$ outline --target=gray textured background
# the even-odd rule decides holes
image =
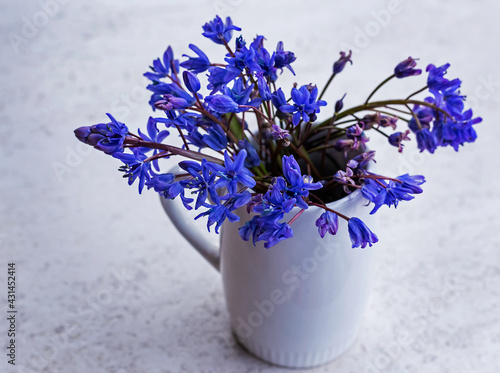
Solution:
[[[385,20],[376,15],[389,10],[385,1],[253,1],[231,0],[196,1],[62,1],[44,11],[43,2],[0,2],[0,142],[1,146],[0,177],[0,297],[1,301],[0,346],[6,346],[5,295],[6,261],[16,261],[18,278],[18,369],[8,367],[4,353],[0,354],[0,372],[126,372],[149,373],[184,372],[285,372],[251,357],[234,344],[230,335],[220,278],[173,228],[164,214],[155,193],[137,194],[116,171],[119,162],[79,145],[72,132],[75,127],[103,121],[108,110],[132,129],[144,126],[150,112],[143,71],[170,44],[178,57],[189,52],[187,44],[194,43],[214,57],[222,50],[200,35],[201,25],[217,14],[231,16],[248,40],[258,33],[267,36],[269,50],[280,40],[299,57],[293,65],[298,75],[283,74],[282,85],[324,83],[341,48],[354,47],[354,65],[345,69],[326,99],[331,102],[348,90],[346,105],[355,105],[407,55],[421,58],[421,64],[451,62],[449,76],[463,79],[463,90],[485,122],[477,126],[479,140],[456,153],[451,149],[440,149],[434,156],[422,155],[409,145],[403,157],[396,157],[393,148],[379,150],[379,168],[392,174],[419,173],[426,175],[425,194],[395,210],[381,208],[380,243],[369,250],[378,250],[378,262],[369,309],[358,342],[338,360],[310,372],[500,372],[500,332],[498,290],[500,285],[498,159],[495,142],[500,135],[497,110],[500,88],[498,33],[499,2],[492,1],[401,1],[397,11]],[[408,79],[381,91],[379,97],[397,96],[420,86],[419,80]],[[402,346],[399,342],[406,336],[415,342]],[[35,22],[40,26],[29,30],[26,22]],[[363,38],[358,35],[364,29],[373,36]],[[13,34],[23,38],[12,44]]]

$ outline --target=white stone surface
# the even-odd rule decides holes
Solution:
[[[478,141],[456,152],[444,148],[432,156],[423,156],[409,147],[404,157],[396,157],[391,148],[379,151],[379,167],[395,174],[399,171],[426,175],[425,194],[395,210],[381,209],[380,243],[369,250],[377,250],[379,257],[370,305],[361,334],[353,347],[338,360],[309,372],[427,372],[500,372],[500,323],[499,319],[500,259],[500,203],[497,143],[500,133],[498,114],[500,80],[498,43],[500,3],[493,1],[400,1],[400,12],[377,27],[376,14],[388,9],[386,1],[253,1],[231,0],[197,1],[67,1],[42,13],[46,1],[0,2],[1,37],[0,44],[0,141],[1,147],[0,212],[0,297],[1,301],[0,346],[6,347],[6,262],[17,262],[18,304],[17,368],[8,366],[4,352],[0,356],[0,372],[111,372],[115,373],[220,372],[282,372],[286,370],[260,362],[235,345],[230,336],[220,276],[195,253],[169,223],[154,193],[139,194],[120,177],[115,160],[80,146],[72,132],[75,127],[105,121],[104,112],[112,112],[132,128],[144,126],[150,111],[142,72],[170,44],[179,58],[193,42],[213,56],[221,49],[201,37],[201,25],[216,13],[230,15],[249,40],[257,33],[266,35],[270,46],[280,40],[299,57],[294,64],[299,84],[325,81],[340,49],[347,44],[356,46],[358,30],[367,28],[373,34],[354,54],[354,65],[339,76],[329,96],[331,102],[347,91],[346,105],[356,104],[407,55],[421,58],[421,64],[451,62],[450,77],[461,77],[464,90],[485,122],[477,126]],[[380,97],[401,94],[420,85],[411,78],[380,92]],[[27,20],[39,24],[17,49],[9,42],[13,32],[22,37]],[[284,73],[283,86],[296,80]]]

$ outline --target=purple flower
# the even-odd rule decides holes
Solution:
[[[403,132],[396,132],[390,135],[388,139],[389,143],[393,146],[398,147],[398,151],[401,153],[403,150],[403,146],[402,141],[411,139],[407,136],[410,132],[410,130],[406,130],[403,134]]]
[[[349,139],[353,140],[353,142],[351,146],[352,149],[359,149],[360,147],[364,147],[365,145],[369,140],[364,131],[364,124],[360,121],[361,127],[359,124],[355,124],[355,125],[348,128],[346,132],[346,137]]]
[[[272,132],[271,134],[273,139],[276,140],[281,140],[289,143],[289,141],[287,138],[290,136],[288,131],[285,130],[276,125],[272,125]]]
[[[348,56],[344,51],[340,52],[340,58],[334,63],[333,68],[333,73],[337,74],[343,71],[343,70],[345,66],[349,61],[352,64],[351,56],[353,51],[349,51],[349,52]]]
[[[224,24],[222,20],[218,15],[212,21],[208,22],[202,27],[204,32],[201,34],[212,41],[217,44],[221,44],[228,43],[231,39],[233,30],[240,31],[242,29],[232,24],[231,18],[229,17],[226,18],[226,23]]]
[[[325,211],[316,221],[316,225],[319,233],[322,238],[326,235],[327,232],[332,235],[336,234],[338,230],[338,217],[336,214],[329,211]]]
[[[88,127],[89,126],[80,127],[74,131],[76,137],[81,141],[89,145],[110,155],[116,153],[123,152],[123,143],[128,132],[127,126],[123,123],[117,121],[109,112],[107,115],[112,122],[104,124],[105,123],[98,124]]]
[[[403,78],[411,76],[420,75],[422,71],[421,69],[415,69],[416,64],[416,60],[411,57],[408,57],[407,59],[399,63],[396,67],[394,71],[395,76],[398,78]]]
[[[344,94],[341,99],[336,102],[335,105],[335,113],[336,113],[340,112],[343,108],[344,104],[343,103],[344,97],[345,99],[346,94]]]
[[[165,94],[167,95],[164,95],[162,100],[160,100],[155,103],[155,107],[162,110],[166,111],[170,111],[178,109],[184,109],[190,105],[188,103],[184,98],[176,97],[170,94]]]
[[[351,189],[350,191],[347,184],[356,185],[355,181],[351,178],[354,174],[351,168],[347,167],[345,171],[339,170],[334,174],[333,179],[335,181],[345,184],[343,189],[347,194],[351,193]]]
[[[375,151],[369,151],[361,154],[355,157],[348,161],[347,166],[354,170],[361,171],[362,173],[366,173],[365,169],[369,165],[367,164],[371,161],[375,162]]]
[[[197,46],[193,44],[189,44],[189,48],[196,53],[199,57],[191,57],[184,54],[183,57],[188,57],[188,60],[181,63],[180,62],[180,66],[186,69],[191,71],[192,73],[197,74],[206,71],[210,65],[210,62],[206,54],[201,51]]]
[[[348,229],[350,237],[352,244],[352,248],[360,247],[364,249],[368,243],[370,247],[374,243],[378,242],[378,238],[359,218],[353,217],[348,220]]]

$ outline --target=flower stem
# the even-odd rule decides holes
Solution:
[[[384,85],[388,82],[395,77],[395,74],[393,74],[380,83],[371,93],[368,97],[365,102],[365,105],[368,104],[369,101],[374,94]]]
[[[327,89],[333,80],[336,74],[334,73],[332,73],[332,74],[327,82],[325,86],[321,92],[318,98],[318,101],[321,100],[321,99],[325,93]]]
[[[131,147],[145,147],[153,149],[157,149],[171,152],[173,156],[174,155],[179,155],[195,160],[200,161],[205,158],[208,161],[223,165],[224,161],[220,159],[201,153],[176,147],[174,146],[153,142],[148,141],[140,140],[130,137],[126,137],[123,145],[127,145]]]
[[[319,178],[321,178],[321,175],[314,165],[310,159],[308,155],[298,148],[292,143],[290,143],[290,147],[310,166],[313,173]]]
[[[309,201],[309,205],[316,206],[322,208],[327,211],[331,212],[348,221],[351,219],[345,215],[338,212],[334,210],[329,208],[325,205],[320,204]]]

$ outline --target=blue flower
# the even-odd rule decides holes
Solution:
[[[202,206],[209,206],[206,202],[209,195],[212,201],[212,202],[219,206],[220,202],[220,198],[215,189],[215,181],[216,175],[212,172],[208,162],[204,158],[200,164],[193,161],[185,161],[179,162],[179,166],[190,174],[192,178],[181,180],[180,185],[184,188],[191,189],[193,194],[198,194],[198,196],[195,205],[195,210]]]
[[[218,151],[224,150],[227,146],[227,137],[225,132],[219,124],[213,122],[212,126],[207,128],[207,134],[202,135],[202,140],[204,144],[205,144],[213,150]]]
[[[208,68],[208,73],[209,71],[208,80],[209,84],[208,84],[207,88],[210,89],[212,94],[223,89],[227,84],[239,76],[239,71],[235,72],[221,67],[213,66]]]
[[[227,69],[239,75],[245,68],[248,68],[250,72],[256,72],[261,71],[261,67],[257,61],[257,56],[255,51],[253,47],[247,48],[246,46],[242,46],[240,49],[234,52],[234,56],[227,57],[225,60],[228,64]]]
[[[352,244],[352,248],[360,247],[364,249],[368,243],[370,247],[374,243],[378,242],[378,238],[359,218],[353,217],[348,220],[348,230]]]
[[[240,220],[240,218],[229,210],[225,204],[219,204],[221,205],[214,206],[202,213],[195,217],[195,220],[201,217],[208,215],[208,219],[207,226],[209,232],[211,226],[216,223],[215,232],[219,234],[219,228],[227,218],[231,222],[236,222]]]
[[[469,109],[462,114],[460,119],[455,122],[449,119],[436,121],[433,130],[434,137],[438,146],[452,146],[457,152],[460,145],[463,145],[468,142],[473,142],[476,140],[477,136],[473,126],[474,125],[481,122],[482,118],[472,118],[472,110]]]
[[[381,179],[376,180],[368,179],[364,179],[364,184],[361,190],[363,196],[375,205],[370,214],[375,214],[382,205],[393,206],[396,208],[399,202],[403,200],[406,201],[413,199],[412,194],[419,194],[423,192],[420,186],[425,182],[425,178],[420,175],[411,176],[407,174],[396,177],[400,182],[391,180],[388,182]]]
[[[165,130],[159,131],[157,127],[157,122],[153,117],[149,117],[147,125],[147,129],[148,135],[142,133],[140,129],[138,129],[139,136],[146,141],[160,143],[169,135],[169,131]],[[155,170],[159,171],[158,159],[152,160]],[[150,152],[152,148],[140,147],[140,151],[144,153]],[[153,149],[153,156],[159,153],[158,149]]]
[[[322,100],[316,101],[318,93],[317,87],[312,87],[304,85],[299,88],[301,89],[293,88],[291,94],[294,105],[284,105],[279,108],[282,112],[289,113],[293,113],[292,121],[294,126],[298,125],[301,119],[305,122],[314,121],[316,117],[315,113],[319,113],[321,106],[325,106],[326,102]]]
[[[123,123],[117,121],[109,112],[107,115],[112,122],[104,124],[105,123],[98,124],[88,127],[89,126],[80,127],[74,131],[76,137],[81,141],[89,145],[110,155],[117,153],[123,152],[123,143],[127,134],[129,133],[127,126]]]
[[[413,192],[411,193],[417,194],[422,193],[423,189],[419,187],[424,183],[425,183],[425,177],[421,175],[415,175],[411,176],[408,174],[403,174],[405,175],[398,176],[397,179],[401,181],[402,181],[401,188],[409,189]]]
[[[262,102],[261,98],[256,98],[251,100],[251,95],[253,91],[253,86],[249,85],[246,89],[242,80],[243,79],[236,79],[231,89],[226,86],[223,90],[224,94],[229,97],[235,102],[239,105],[258,107]],[[250,108],[244,108],[240,107],[237,112],[247,111]]]
[[[264,243],[264,248],[268,249],[280,242],[280,241],[293,237],[293,231],[289,224],[285,222],[278,224],[276,228],[272,231],[272,234],[267,237],[266,238],[267,242]]]
[[[428,151],[433,154],[437,147],[435,140],[433,135],[428,128],[423,128],[420,130],[416,131],[416,138],[418,147],[421,153],[425,150],[429,150]]]
[[[284,239],[293,237],[293,231],[290,226],[286,222],[280,223],[263,219],[255,216],[242,227],[239,229],[240,237],[247,242],[251,236],[254,245],[259,241],[264,241],[264,247],[268,249]]]
[[[348,56],[344,51],[340,52],[340,58],[334,63],[333,68],[333,73],[337,74],[343,71],[343,70],[345,66],[349,61],[352,64],[351,56],[353,51],[349,51],[349,52]]]
[[[295,199],[297,206],[305,209],[309,208],[307,204],[303,199],[309,195],[309,190],[315,190],[319,189],[323,186],[321,182],[312,183],[304,182],[310,178],[306,176],[302,176],[300,168],[294,157],[291,155],[289,156],[283,156],[282,163],[283,173],[289,185],[285,186],[284,190],[287,197]]]
[[[179,70],[179,61],[174,59],[173,51],[170,45],[164,53],[163,58],[163,65],[159,58],[153,61],[153,66],[150,67],[153,72],[148,72],[143,75],[147,78],[153,81],[158,81],[162,78],[167,77],[170,73],[171,69],[173,73],[177,73]]]
[[[206,71],[210,65],[210,61],[204,52],[200,50],[197,46],[193,44],[189,44],[189,48],[196,53],[199,57],[191,57],[184,54],[183,57],[188,57],[188,60],[181,63],[180,62],[180,66],[186,69],[191,71],[192,73],[197,74]]]
[[[296,58],[293,52],[288,51],[284,51],[284,45],[282,41],[280,41],[277,46],[275,58],[274,63],[274,67],[281,70],[285,67],[288,68],[295,76],[295,73],[293,69],[290,65],[292,63],[296,60]]]
[[[246,150],[247,154],[244,165],[248,168],[254,167],[258,167],[261,163],[261,160],[255,148],[251,143],[246,140],[241,140],[237,142],[240,149],[241,150]]]
[[[212,21],[208,22],[202,27],[204,31],[202,34],[204,37],[208,38],[217,44],[223,44],[228,43],[231,39],[233,30],[240,31],[242,30],[233,24],[231,18],[229,17],[226,18],[226,23],[224,24],[222,20],[218,15]]]
[[[396,67],[394,71],[395,76],[398,78],[403,78],[411,76],[420,75],[422,71],[421,69],[415,69],[416,64],[416,60],[411,57],[408,57],[407,59],[399,63]]]
[[[316,221],[316,227],[318,227],[318,232],[323,239],[327,232],[332,235],[336,234],[338,230],[338,217],[336,214],[329,211],[325,211]]]
[[[279,111],[282,106],[287,105],[287,100],[281,88],[280,88],[272,94],[272,99],[271,99],[274,106],[275,106]]]
[[[242,149],[237,155],[233,161],[227,151],[225,151],[224,156],[224,166],[213,163],[209,163],[210,169],[214,171],[219,177],[218,181],[215,184],[215,188],[226,187],[230,195],[235,195],[237,191],[238,182],[239,183],[249,188],[253,188],[256,183],[252,176],[252,173],[244,166],[244,162],[247,155],[246,149]]]
[[[201,85],[199,79],[192,73],[188,71],[184,71],[183,74],[183,80],[186,87],[190,92],[194,93],[198,92],[201,88]]]
[[[428,84],[429,89],[432,93],[436,93],[443,90],[447,88],[450,81],[444,77],[450,65],[449,63],[445,64],[445,65],[438,67],[432,64],[429,64],[426,69],[428,73],[427,86]]]
[[[173,199],[180,195],[182,202],[186,209],[191,210],[192,208],[189,204],[193,202],[193,199],[185,197],[184,193],[184,189],[179,181],[175,182],[175,176],[171,173],[159,174],[159,175],[151,173],[153,175],[150,180],[146,182],[147,189],[153,188],[157,192],[162,195],[166,198]]]
[[[150,172],[150,162],[144,162],[148,157],[137,148],[132,148],[132,154],[128,153],[115,153],[111,155],[116,158],[121,160],[125,165],[120,167],[118,171],[124,172],[123,178],[128,178],[128,184],[132,185],[135,180],[139,178],[139,182],[138,189],[141,194],[145,183],[151,179]]]
[[[269,77],[270,81],[274,82],[277,78],[277,69],[275,66],[275,62],[276,52],[271,55],[263,45],[264,41],[264,37],[262,35],[258,35],[252,43],[250,47],[254,49],[256,53],[255,61],[258,63],[259,69],[253,71],[259,71],[262,69],[265,77]]]
[[[205,97],[205,101],[209,109],[214,112],[222,114],[227,113],[236,113],[239,109],[239,105],[230,97],[226,95],[222,94],[215,95],[210,95]]]
[[[263,101],[268,101],[272,99],[272,95],[268,84],[264,76],[263,72],[261,72],[256,74],[259,93],[259,94]]]
[[[215,232],[219,234],[219,229],[227,218],[231,222],[236,222],[240,220],[238,216],[232,213],[233,211],[249,202],[251,198],[251,194],[247,191],[239,194],[233,195],[227,195],[220,198],[228,201],[223,204],[212,206],[206,211],[198,215],[195,219],[208,215],[207,227],[209,231],[211,226],[216,223]]]

